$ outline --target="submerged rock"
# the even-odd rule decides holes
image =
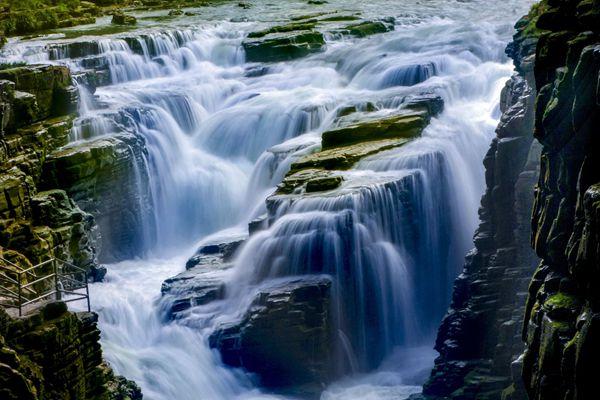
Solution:
[[[331,358],[333,353],[332,336],[333,321],[329,308],[332,282],[329,276],[307,276],[284,278],[269,282],[258,288],[256,297],[241,321],[221,326],[210,336],[210,346],[219,349],[224,363],[236,367],[242,367],[248,371],[258,374],[263,385],[270,387],[281,387],[311,383],[326,383],[332,379]]]

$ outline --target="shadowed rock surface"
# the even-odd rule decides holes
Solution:
[[[598,141],[594,133],[599,125],[600,36],[598,30],[600,19],[600,5],[594,1],[544,1],[533,6],[532,11],[517,23],[518,32],[507,49],[521,77],[513,78],[505,90],[502,98],[503,114],[495,139],[485,160],[487,188],[480,211],[481,224],[474,238],[476,248],[468,255],[464,273],[456,280],[451,309],[441,325],[436,346],[440,354],[431,377],[424,389],[425,398],[462,399],[497,399],[566,400],[595,398],[597,392],[592,371],[600,353],[600,341],[595,321],[599,320],[597,266],[599,262],[598,239]],[[533,257],[525,246],[528,235],[537,257]],[[536,271],[531,270],[538,256],[541,260]],[[526,153],[533,134],[537,140]],[[538,184],[531,190],[534,178]]]
[[[203,245],[187,262],[185,271],[164,281],[161,288],[161,292],[163,297],[162,302],[166,309],[167,319],[177,319],[184,316],[184,311],[192,307],[206,304],[212,301],[222,299],[224,295],[224,284],[225,272],[233,266],[232,259],[235,253],[247,238],[241,237],[229,241]]]
[[[114,375],[108,366],[103,362],[101,348],[99,343],[100,333],[96,325],[98,318],[95,313],[69,313],[64,303],[51,303],[37,313],[25,318],[13,319],[0,308],[0,398],[8,400],[70,399],[109,400],[142,400],[141,392],[135,383]]]
[[[332,355],[331,339],[333,324],[329,309],[332,280],[326,276],[302,276],[276,280],[258,288],[257,293],[251,305],[241,321],[219,327],[210,337],[210,345],[219,349],[224,363],[237,367],[241,367],[258,374],[263,385],[273,387],[282,387],[310,383],[328,382],[332,375],[330,359]]]

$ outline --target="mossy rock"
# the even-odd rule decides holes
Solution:
[[[327,191],[336,189],[341,185],[344,179],[342,175],[338,172],[312,168],[309,168],[288,174],[278,186],[275,194],[290,194],[304,190],[305,192],[310,193]]]
[[[36,99],[36,96],[30,93],[19,91],[14,91],[14,117],[17,122],[21,125],[26,125],[31,123],[39,119],[39,111]]]
[[[279,33],[284,33],[298,31],[305,31],[314,29],[318,21],[315,19],[308,20],[299,22],[295,22],[284,25],[273,26],[273,27],[263,30],[249,33],[247,37],[250,38],[260,38],[266,36],[270,34]]]
[[[322,146],[324,150],[330,149],[341,146],[368,141],[403,138],[414,138],[420,135],[429,122],[429,114],[421,111],[410,111],[405,113],[388,117],[373,118],[347,124],[342,123],[341,127],[324,132],[322,136]]]
[[[83,25],[94,24],[96,21],[95,17],[90,16],[88,17],[82,17],[70,18],[59,22],[58,27],[61,28],[72,27],[80,25]]]
[[[411,141],[413,137],[408,138],[402,138],[378,140],[370,141],[324,150],[302,158],[291,166],[291,172],[307,169],[346,170],[350,168],[357,162],[363,158],[384,151],[399,147]]]
[[[332,15],[334,16],[329,16],[322,18],[319,19],[319,21],[328,22],[336,22],[355,21],[360,19],[360,18],[354,15]]]
[[[114,13],[112,17],[111,22],[112,24],[119,25],[136,25],[137,21],[136,17],[122,13]]]
[[[38,109],[36,120],[61,115],[76,110],[77,102],[77,91],[72,85],[70,72],[66,66],[46,65],[34,65],[14,68],[4,70],[0,70],[0,79],[8,80],[15,83],[15,90],[29,93],[35,96]]]
[[[345,26],[341,30],[342,33],[358,37],[365,37],[377,34],[384,33],[388,32],[394,29],[393,22],[375,21],[366,21],[357,24],[353,24]]]
[[[35,190],[35,186],[31,178],[14,166],[13,168],[0,174],[0,191],[3,195],[0,198],[0,218],[21,218],[30,215],[30,203],[31,197]]]
[[[579,299],[573,295],[560,292],[548,297],[543,303],[543,307],[547,314],[552,320],[557,321],[572,320],[579,312],[581,308],[581,303]]]
[[[180,9],[173,9],[168,12],[168,16],[180,16],[184,14],[184,11]]]
[[[274,62],[291,60],[303,57],[312,53],[320,51],[325,44],[323,34],[319,32],[310,30],[290,33],[272,33],[260,38],[248,39],[243,42],[243,46],[246,53],[246,60],[250,62]]]

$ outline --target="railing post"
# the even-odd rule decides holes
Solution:
[[[53,266],[54,274],[55,286],[56,296],[56,300],[61,300],[61,296],[59,284],[58,273],[57,261],[55,257],[52,262]]]
[[[23,316],[22,315],[22,306],[21,306],[23,302],[22,299],[21,276],[21,272],[19,271],[17,271],[17,279],[18,297],[17,302],[18,300],[19,317]]]
[[[90,303],[89,290],[88,278],[88,274],[89,273],[85,272],[85,280],[86,296],[88,312],[91,312],[91,307]]]

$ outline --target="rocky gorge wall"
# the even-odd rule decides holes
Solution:
[[[58,257],[92,272],[97,269],[94,242],[94,221],[92,216],[82,211],[65,192],[55,186],[41,189],[44,165],[49,155],[58,148],[67,144],[69,132],[72,126],[78,98],[77,91],[72,85],[69,70],[65,67],[39,65],[0,70],[1,101],[0,172],[0,256],[22,267],[39,263],[51,257]]]
[[[506,86],[501,99],[502,117],[494,140],[484,161],[487,187],[480,208],[480,226],[474,237],[475,249],[468,254],[464,270],[455,283],[451,307],[440,327],[435,347],[440,353],[428,382],[424,385],[424,397],[435,399],[593,399],[593,363],[600,355],[597,290],[599,257],[598,226],[598,146],[597,131],[600,100],[598,29],[600,25],[600,4],[596,1],[549,1],[535,4],[530,13],[516,24],[517,32],[507,51],[514,61],[518,73]]]
[[[530,399],[590,399],[596,397],[595,364],[600,355],[599,308],[598,298],[600,254],[599,227],[598,222],[600,169],[598,153],[598,128],[600,121],[600,3],[596,1],[549,1],[537,27],[543,29],[536,53],[535,78],[539,93],[537,97],[534,136],[543,144],[540,178],[535,190],[535,201],[532,222],[532,245],[541,260],[530,285],[523,334],[527,346],[523,359],[523,380]]]
[[[64,260],[88,271],[92,279],[101,279],[104,271],[96,262],[98,239],[96,222],[91,214],[83,211],[65,191],[48,183],[48,168],[55,152],[67,143],[77,106],[78,96],[68,69],[64,67],[44,65],[0,69],[0,261],[2,277],[11,277],[16,270],[25,269],[54,257]],[[99,340],[100,333],[96,326],[97,316],[92,313],[69,313],[63,303],[50,303],[46,307],[19,318],[13,318],[2,308],[0,312],[0,399],[141,399],[141,392],[135,385],[121,377],[116,377],[103,361]],[[40,269],[35,276],[21,275],[22,285],[35,280],[52,271]],[[5,296],[11,288],[3,278],[0,300],[3,304],[11,301]]]
[[[4,310],[0,308],[0,398],[8,400],[74,399],[99,400],[134,400],[142,398],[141,391],[134,383],[113,374],[109,366],[103,362],[101,348],[99,342],[100,332],[96,325],[98,317],[95,313],[69,313],[64,303],[51,303],[40,311],[25,318],[14,319],[8,316]]]

